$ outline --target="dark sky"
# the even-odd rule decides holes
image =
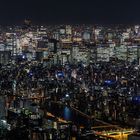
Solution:
[[[140,23],[140,1],[138,0],[86,0],[1,0],[0,3],[0,24],[9,24],[13,23],[16,24],[20,23],[26,18],[30,18],[33,22],[38,23],[51,23],[55,24],[62,23],[98,23],[102,24],[127,23]]]

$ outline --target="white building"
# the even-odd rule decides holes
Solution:
[[[72,49],[72,59],[76,62],[80,62],[81,61],[85,63],[89,62],[90,57],[89,52],[90,51],[86,48],[81,48],[78,46],[74,46]]]

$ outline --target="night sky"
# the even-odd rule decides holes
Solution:
[[[0,24],[16,24],[20,23],[25,19],[30,19],[35,23],[46,23],[53,24],[68,23],[72,23],[76,24],[80,23],[84,23],[93,24],[91,23],[108,24],[129,23],[131,24],[136,23],[140,23],[140,1],[138,0],[131,0],[133,1],[127,0],[3,0],[1,1],[0,2]]]

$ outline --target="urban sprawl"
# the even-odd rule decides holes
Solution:
[[[0,112],[0,140],[80,140],[127,140],[140,139],[140,66],[140,25],[112,25],[108,26],[94,25],[39,25],[32,25],[29,21],[25,21],[24,25],[20,26],[0,26]]]

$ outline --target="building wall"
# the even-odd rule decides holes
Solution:
[[[0,51],[0,63],[3,64],[7,64],[9,61],[11,56],[11,52],[9,51]]]

